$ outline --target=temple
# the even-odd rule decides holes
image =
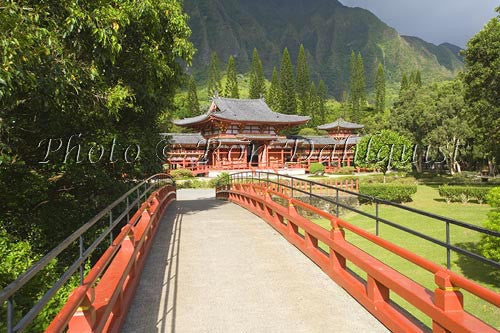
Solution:
[[[330,171],[343,166],[351,166],[353,161],[353,148],[359,140],[359,132],[364,126],[339,119],[332,123],[318,126],[318,129],[328,131],[326,136],[288,136],[282,133],[291,128],[306,124],[311,118],[304,116],[283,114],[272,111],[263,99],[235,99],[214,97],[207,112],[199,116],[172,121],[174,124],[191,129],[197,133],[164,133],[170,144],[167,161],[168,169],[190,169],[196,174],[208,174],[225,170],[294,170],[300,173],[308,172],[311,163],[318,162],[323,163]]]

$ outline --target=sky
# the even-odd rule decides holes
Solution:
[[[369,10],[390,26],[394,28],[402,35],[409,35],[419,37],[429,42],[436,44],[447,42],[457,45],[463,48],[469,39],[482,29],[485,24],[492,18],[496,16],[495,8],[500,6],[499,0],[339,0],[345,5],[351,7],[361,7]]]

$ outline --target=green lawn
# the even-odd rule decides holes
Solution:
[[[480,226],[482,225],[490,208],[485,204],[481,205],[473,203],[466,204],[458,203],[447,204],[439,198],[437,189],[424,185],[419,185],[413,201],[406,205],[416,208]],[[434,278],[432,274],[346,230],[346,239],[366,252],[431,290],[435,290]],[[381,223],[379,229],[379,236],[413,252],[442,266],[446,267],[446,250],[439,246],[388,226]],[[379,216],[430,236],[445,241],[445,227],[444,223],[427,218],[389,206],[381,205],[379,209]],[[488,274],[493,270],[486,266],[452,252],[452,270],[489,288],[500,292],[500,281]],[[474,314],[497,328],[500,328],[500,310],[489,304],[464,291],[464,302],[466,310]],[[450,230],[450,243],[475,251],[475,245],[480,239],[479,233],[452,226]],[[352,212],[342,216],[343,219],[370,232],[375,233],[375,222],[371,219]],[[402,306],[427,325],[432,324],[428,318],[396,295],[392,294],[391,299]],[[366,281],[366,274],[350,262],[347,266]],[[362,204],[361,209],[366,212],[375,214],[375,206]],[[328,229],[330,228],[329,221],[317,219],[316,223]]]

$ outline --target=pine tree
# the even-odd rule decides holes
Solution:
[[[408,77],[406,72],[403,72],[400,89],[400,95],[399,93],[400,100],[404,91],[405,92],[409,87],[410,83],[408,80]]]
[[[287,114],[296,114],[297,112],[296,96],[295,89],[295,84],[293,74],[292,66],[289,53],[287,48],[284,48],[280,71],[280,112]]]
[[[226,84],[224,94],[225,97],[234,98],[239,98],[239,90],[238,86],[237,75],[235,67],[235,62],[233,56],[230,56],[228,61],[227,72]]]
[[[351,79],[350,88],[349,101],[351,112],[351,117],[353,121],[359,121],[361,117],[360,113],[362,108],[366,103],[366,82],[365,78],[363,60],[361,55],[359,52],[357,58],[353,51],[351,54]]]
[[[415,77],[415,83],[419,88],[422,87],[422,81],[421,74],[420,70],[417,70]]]
[[[385,76],[384,69],[382,65],[383,64],[379,64],[376,75],[375,84],[375,110],[378,112],[383,112],[385,108],[386,89],[385,84]]]
[[[186,103],[189,114],[189,116],[195,116],[199,114],[200,108],[199,102],[197,94],[197,90],[196,83],[193,76],[189,76],[188,87],[188,91]]]
[[[366,103],[366,83],[364,67],[363,60],[361,53],[358,53],[356,68],[357,77],[358,85],[357,83],[360,102],[360,106],[364,106]]]
[[[261,98],[265,91],[265,80],[264,76],[262,63],[259,57],[258,52],[256,48],[254,48],[252,62],[251,67],[250,78],[249,99],[256,99]]]
[[[314,83],[315,82],[311,82],[310,87],[308,93],[308,97],[307,108],[309,115],[311,118],[311,122],[312,126],[317,126],[320,117],[319,102],[319,97],[316,91],[316,87]]]
[[[357,85],[356,70],[356,56],[354,51],[351,52],[350,65],[350,84],[349,101],[349,105],[352,110],[357,109],[359,108],[357,104],[358,102]]]
[[[412,71],[411,70],[409,77],[409,79],[408,80],[410,85],[413,84],[417,83],[416,82],[416,72]]]
[[[220,74],[218,68],[218,60],[216,52],[213,52],[209,68],[208,87],[208,92],[209,96],[213,96],[216,92],[218,93],[222,93],[221,88],[222,90],[221,79]]]
[[[308,94],[310,88],[310,76],[307,63],[307,59],[304,47],[301,43],[300,47],[297,61],[296,78],[296,87],[299,105],[299,114],[307,114]]]
[[[266,98],[266,102],[271,109],[276,111],[281,109],[280,108],[280,86],[277,69],[274,66],[272,77],[271,84],[267,93]]]
[[[321,124],[325,124],[326,122],[326,106],[327,88],[323,80],[319,80],[318,95],[318,99],[319,107],[318,105],[319,115],[319,120]]]

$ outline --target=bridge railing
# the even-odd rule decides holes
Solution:
[[[118,318],[117,314],[131,297],[131,292],[124,293],[125,290],[133,288],[133,275],[148,252],[154,230],[164,210],[175,197],[175,183],[171,177],[165,174],[157,174],[139,183],[92,218],[32,266],[14,281],[0,291],[0,307],[7,303],[7,333],[22,332],[31,324],[53,297],[57,294],[70,278],[79,272],[80,286],[75,289],[62,309],[48,328],[46,332],[61,332],[72,331],[66,327],[72,323],[75,332],[88,331],[101,331],[104,326],[114,325]],[[59,278],[27,312],[19,320],[15,319],[15,301],[17,293],[65,251],[75,247],[76,242],[80,253],[76,259]],[[85,277],[85,266],[98,249],[102,249],[108,246]],[[125,225],[115,238],[115,228]],[[96,313],[96,302],[100,302],[101,311]],[[89,231],[99,227],[98,235]],[[115,314],[114,321],[109,319]],[[88,329],[82,329],[86,324]]]
[[[453,250],[496,268],[500,267],[499,263],[451,244],[438,240],[398,224],[367,213],[343,203],[339,199],[339,195],[346,194],[381,204],[386,204],[428,217],[433,217],[445,223],[499,237],[499,233],[436,215],[335,187],[335,198],[323,197],[310,190],[304,190],[303,185],[296,189],[293,183],[305,181],[294,177],[263,172],[233,174],[229,185],[219,188],[216,195],[220,198],[228,198],[259,215],[308,256],[332,278],[392,330],[409,332],[426,330],[414,318],[394,305],[390,299],[389,292],[394,292],[432,320],[434,332],[496,332],[494,328],[486,324],[464,310],[463,295],[458,289],[462,289],[498,308],[500,307],[500,294],[488,289],[412,252],[339,218],[339,207],[344,208],[378,220],[377,223],[384,223],[403,231],[444,247],[448,250]],[[388,266],[348,241],[344,236],[347,230],[433,274],[436,290],[428,290],[417,282]],[[306,210],[330,221],[332,230],[328,231],[299,214],[299,210]],[[337,208],[334,214],[304,202],[304,194],[331,203]],[[346,266],[349,261],[366,273],[367,277],[364,283]],[[320,186],[330,186],[308,180],[310,189]]]

